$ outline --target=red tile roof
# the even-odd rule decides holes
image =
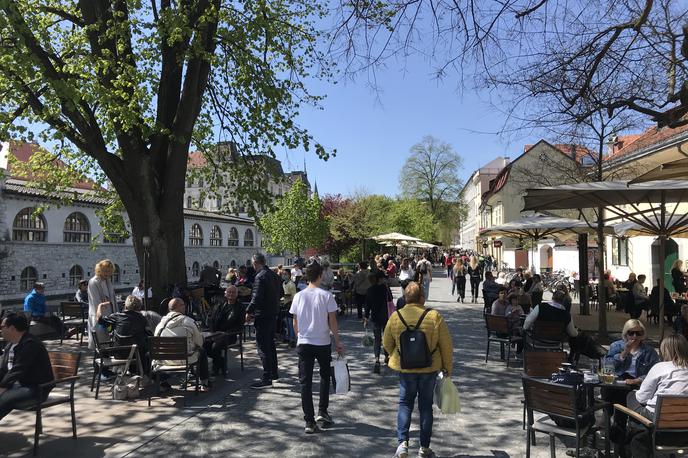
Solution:
[[[13,141],[10,141],[10,153],[20,162],[27,163],[36,151],[41,148],[39,144]],[[74,188],[86,190],[94,190],[98,189],[98,185],[90,180],[84,180],[76,182],[72,185]],[[32,180],[32,174],[26,175],[22,175],[20,171],[16,171],[13,173],[11,163],[8,163],[7,169],[9,178],[12,178],[20,180]],[[66,167],[66,163],[56,158],[52,163],[59,168]]]
[[[636,137],[632,141],[621,144],[619,148],[614,147],[614,151],[610,158],[616,158],[636,152],[654,145],[658,145],[672,138],[688,131],[688,124],[674,128],[666,127],[651,127],[641,134],[637,135],[624,136],[620,137],[620,140],[630,137]]]

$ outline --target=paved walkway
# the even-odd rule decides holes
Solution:
[[[299,395],[295,351],[279,346],[280,381],[271,389],[256,392],[247,386],[259,372],[253,344],[247,345],[246,371],[241,373],[238,368],[238,357],[230,363],[230,378],[216,382],[213,392],[206,395],[189,395],[189,407],[182,409],[180,399],[155,399],[150,409],[144,399],[131,402],[111,401],[105,388],[101,400],[94,402],[87,386],[90,381],[90,356],[86,359],[77,402],[79,440],[70,439],[67,409],[57,408],[45,411],[41,455],[53,457],[150,456],[322,457],[392,457],[396,444],[395,431],[398,388],[397,374],[383,367],[382,375],[374,375],[372,349],[361,347],[362,325],[353,315],[340,319],[341,332],[348,356],[352,380],[352,392],[346,395],[331,395],[330,411],[337,425],[325,432],[310,436],[305,436]],[[525,434],[521,427],[521,405],[522,393],[519,368],[506,369],[496,350],[488,363],[484,362],[485,335],[481,304],[458,304],[450,294],[451,282],[444,278],[436,278],[431,287],[429,304],[442,312],[448,322],[454,343],[454,374],[462,399],[462,414],[447,417],[436,410],[432,446],[439,457],[525,457]],[[24,456],[30,452],[33,428],[33,416],[27,413],[12,413],[0,423],[0,456]],[[550,456],[546,438],[542,437],[532,454],[535,458]],[[411,444],[413,457],[418,452],[417,412],[414,412]],[[558,443],[558,453],[563,456],[564,444]]]

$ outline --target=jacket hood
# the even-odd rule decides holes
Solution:
[[[164,317],[162,321],[165,328],[171,329],[182,326],[184,321],[186,317],[185,315],[177,312],[172,312]]]

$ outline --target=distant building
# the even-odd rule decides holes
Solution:
[[[473,172],[460,192],[460,198],[465,205],[467,214],[464,219],[460,221],[459,230],[459,238],[458,243],[463,249],[478,250],[482,249],[479,239],[480,217],[480,210],[482,194],[489,188],[489,184],[509,162],[509,157],[498,157]]]
[[[27,161],[37,149],[38,145],[15,142],[0,143],[0,302],[13,302],[21,299],[36,280],[46,283],[48,295],[74,293],[79,280],[92,277],[95,262],[105,258],[111,259],[116,265],[115,283],[122,288],[133,288],[141,277],[131,239],[104,235],[95,212],[109,202],[94,195],[95,184],[87,181],[75,184],[69,191],[77,194],[73,204],[64,206],[50,199],[43,191],[31,187],[29,181],[13,172],[8,163],[8,155],[12,153],[19,161]],[[198,278],[204,264],[213,265],[225,273],[228,267],[245,264],[254,252],[261,250],[261,235],[254,221],[244,213],[237,216],[218,213],[218,202],[207,199],[201,206],[191,205],[184,209],[185,221],[184,240],[188,280],[192,281]],[[283,182],[273,184],[275,193],[282,195],[295,178],[306,180],[305,172],[285,173]],[[201,187],[196,183],[187,185],[187,195],[191,196]],[[101,234],[101,241],[91,250],[91,239]],[[46,206],[41,214],[34,213],[34,208]],[[128,216],[124,212],[121,217],[128,223]],[[281,164],[275,160],[274,165],[281,170]]]

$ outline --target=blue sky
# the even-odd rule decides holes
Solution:
[[[338,156],[324,163],[312,153],[306,154],[307,170],[311,184],[316,179],[320,193],[347,194],[363,189],[371,193],[393,195],[398,194],[398,175],[411,147],[426,135],[431,135],[452,145],[463,158],[464,165],[459,177],[464,180],[477,168],[500,155],[515,157],[521,153],[524,143],[532,143],[533,138],[511,139],[511,145],[496,134],[503,126],[503,115],[491,107],[486,96],[470,89],[458,90],[458,76],[454,75],[439,81],[432,75],[431,68],[421,59],[410,59],[404,64],[388,63],[387,68],[377,73],[377,80],[381,93],[371,90],[365,74],[355,80],[332,84],[317,82],[310,86],[313,92],[328,95],[322,104],[323,110],[309,109],[303,110],[300,122],[323,144],[338,151]],[[303,151],[286,151],[279,155],[286,170],[302,169],[304,156]]]

